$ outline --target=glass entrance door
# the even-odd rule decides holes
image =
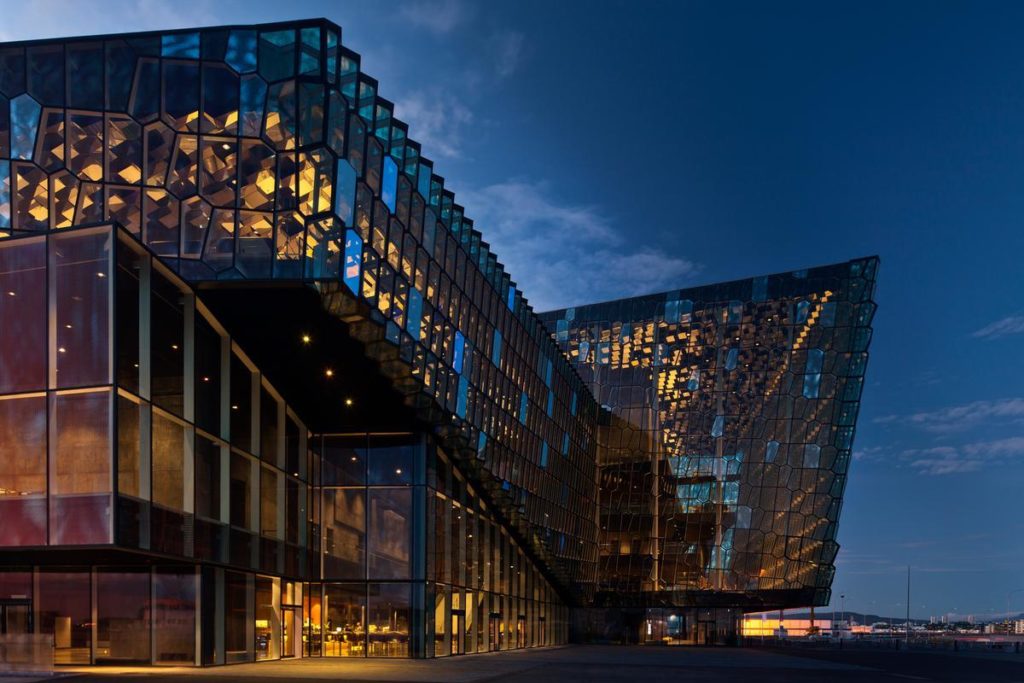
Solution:
[[[29,602],[25,601],[12,602],[0,602],[0,633],[5,635],[28,634],[32,632],[32,614]]]
[[[451,617],[451,655],[458,655],[465,654],[466,650],[465,643],[465,612],[461,610],[453,610]]]
[[[488,651],[492,651],[501,650],[501,640],[502,630],[501,617],[500,613],[490,613],[488,623]]]
[[[282,649],[281,654],[282,658],[294,657],[295,653],[294,634],[294,626],[296,615],[296,610],[292,608],[282,608]]]
[[[526,648],[526,619],[525,615],[519,615],[517,619],[516,632],[515,637],[516,635],[515,648]]]

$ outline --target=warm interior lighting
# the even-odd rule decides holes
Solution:
[[[333,377],[334,373],[332,369],[328,368],[325,372],[325,375],[328,377]]]
[[[344,402],[346,406],[352,406],[353,404],[353,400],[350,398],[346,398]]]
[[[66,351],[67,350],[63,347],[59,347],[58,350],[59,353],[65,353]]]
[[[301,338],[302,342],[305,344],[309,344],[311,341],[311,336],[307,334],[303,334]]]

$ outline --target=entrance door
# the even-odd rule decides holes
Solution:
[[[517,619],[516,632],[516,648],[526,648],[526,619],[525,615],[519,615]]]
[[[295,609],[291,608],[282,608],[282,646],[281,657],[284,658],[294,657],[295,651],[294,639]]]
[[[488,634],[489,645],[488,650],[491,651],[501,650],[501,637],[502,633],[501,624],[501,617],[500,613],[490,613],[488,623]]]
[[[28,634],[32,632],[32,614],[29,602],[25,601],[0,602],[0,633],[7,635]]]
[[[451,655],[457,655],[465,654],[465,612],[461,610],[453,610],[451,617]]]
[[[538,644],[542,646],[547,645],[546,630],[546,622],[545,617],[542,616],[538,618]]]

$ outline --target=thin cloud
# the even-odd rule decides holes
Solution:
[[[403,5],[399,10],[399,16],[405,19],[414,25],[424,28],[437,34],[446,34],[450,33],[467,20],[469,13],[467,5],[460,0],[414,0]]]
[[[946,433],[959,431],[994,422],[1016,422],[1024,419],[1024,398],[1006,398],[1008,399],[976,401],[970,403],[933,410],[907,414],[892,414],[873,419],[876,424],[897,424],[915,427],[935,433]]]
[[[460,158],[464,156],[463,142],[465,138],[466,129],[474,122],[474,116],[471,110],[454,98],[444,98],[429,95],[422,91],[415,91],[403,97],[395,103],[395,116],[409,125],[409,134],[412,139],[420,143],[426,156],[433,159],[442,158]]]
[[[496,72],[499,77],[504,78],[512,75],[518,68],[524,52],[524,35],[516,31],[503,31],[494,36],[492,43],[495,52]]]
[[[1005,438],[974,442],[956,446],[941,446],[925,449],[911,449],[903,451],[900,457],[912,468],[923,474],[936,476],[976,472],[988,467],[1000,466],[1015,459],[1024,458],[1024,437],[1016,436]]]
[[[459,200],[535,309],[541,311],[583,303],[630,296],[685,286],[701,268],[696,262],[648,247],[633,244],[599,207],[574,205],[558,201],[546,184],[512,180],[479,189],[459,192]]]
[[[4,26],[0,38],[4,40],[26,40],[67,36],[101,34],[127,30],[134,31],[178,28],[216,23],[213,0],[201,0],[190,5],[187,12],[162,0],[106,0],[101,13],[76,0],[35,0],[31,2],[5,4]],[[119,19],[115,27],[110,20],[114,15]]]
[[[1024,315],[1012,315],[1003,318],[992,323],[973,332],[971,336],[975,338],[988,339],[996,339],[1005,336],[1024,333]]]

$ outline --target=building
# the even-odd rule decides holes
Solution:
[[[669,617],[676,626],[672,639],[702,643],[731,639],[740,613],[828,603],[838,547],[835,538],[867,359],[877,259],[869,258],[825,267],[579,307],[543,314],[562,348],[610,415],[597,430],[600,489],[600,557],[594,609],[585,614],[582,632],[629,641],[641,622],[640,640],[663,640]]]
[[[401,123],[331,22],[312,21],[0,44],[0,447],[0,623],[4,631],[52,635],[58,663],[218,664],[288,657],[432,657],[563,643],[599,610],[617,610],[608,589],[623,587],[623,606],[709,606],[676,598],[688,589],[719,596],[716,630],[735,632],[743,608],[827,596],[842,485],[868,337],[873,260],[767,279],[765,296],[739,308],[743,329],[765,324],[747,313],[772,307],[787,322],[751,333],[780,347],[764,359],[757,391],[790,392],[793,378],[820,375],[820,396],[796,401],[809,417],[776,443],[780,467],[804,443],[802,466],[786,469],[788,499],[756,505],[746,482],[761,434],[741,425],[747,405],[718,393],[724,422],[698,438],[696,421],[652,428],[646,421],[663,411],[626,412],[602,396],[585,355],[563,353],[569,327],[553,337]],[[636,438],[616,447],[623,465],[636,453],[658,454],[635,506],[643,533],[609,532],[608,481],[614,435]],[[715,491],[683,511],[699,539],[682,536],[651,549],[671,522],[638,510],[668,504],[662,489],[710,484]],[[790,533],[773,532],[759,583],[750,580],[765,509],[784,514]],[[693,462],[674,444],[703,438],[718,465]],[[613,539],[617,553],[660,568],[650,572],[610,559]],[[705,368],[702,382],[740,381]],[[807,349],[822,349],[820,370],[812,369]],[[667,317],[684,326],[681,300]],[[731,316],[713,334],[733,333]],[[708,337],[706,354],[727,346]],[[629,465],[620,476],[645,478]]]

